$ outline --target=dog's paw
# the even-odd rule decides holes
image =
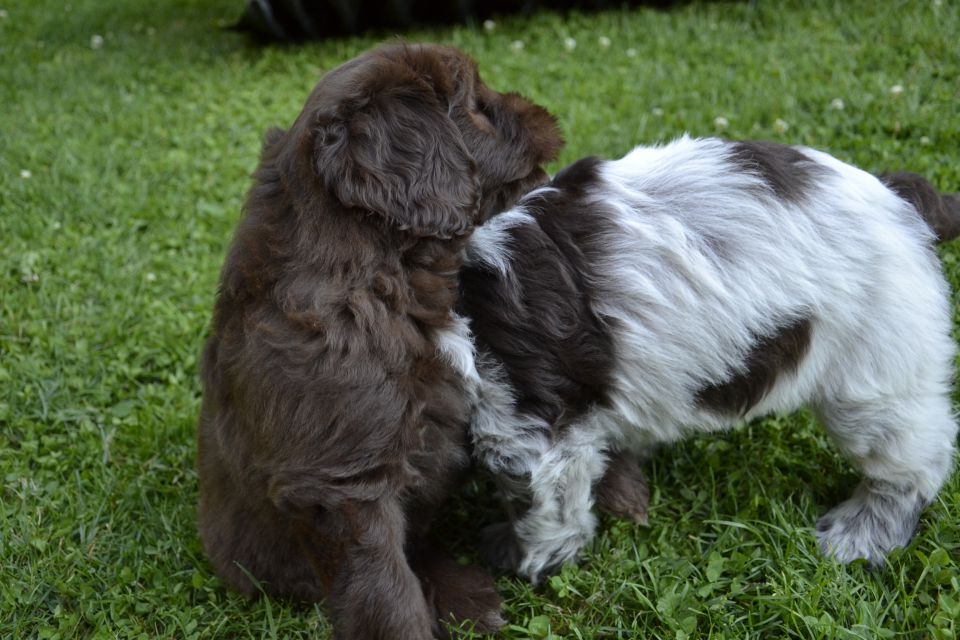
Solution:
[[[436,635],[440,638],[449,638],[446,627],[469,629],[476,633],[492,634],[507,623],[501,615],[502,601],[496,590],[492,576],[484,569],[471,565],[461,565],[447,554],[436,552],[421,560],[418,569],[425,597],[433,608],[437,621]]]
[[[509,521],[488,526],[483,532],[482,551],[485,560],[496,569],[516,574],[525,578],[535,584],[542,578],[559,570],[566,558],[557,557],[544,549],[544,553],[526,553],[515,533],[513,526]]]
[[[536,517],[531,512],[515,523],[505,522],[489,526],[483,532],[482,548],[485,559],[496,568],[512,572],[536,584],[544,577],[553,574],[565,564],[575,561],[579,552],[592,539],[596,522],[592,513],[588,510],[582,513],[579,519],[569,518],[565,520],[560,519]]]
[[[563,565],[575,562],[579,551],[586,541],[569,539],[561,543],[532,548],[522,559],[516,571],[517,574],[526,578],[534,585],[539,584],[543,579],[559,573]]]
[[[835,558],[838,562],[849,563],[858,559],[865,559],[870,567],[883,566],[887,552],[908,545],[915,530],[923,503],[915,492],[898,490],[885,483],[868,481],[861,484],[851,498],[833,508],[819,520],[816,526],[816,533],[820,550],[826,556]]]
[[[643,525],[648,525],[649,490],[646,478],[638,461],[626,454],[619,453],[611,457],[606,471],[599,483],[596,490],[597,505],[603,511],[616,517]]]

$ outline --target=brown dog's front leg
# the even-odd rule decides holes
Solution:
[[[411,553],[411,563],[421,582],[425,597],[436,621],[436,634],[441,638],[449,637],[444,624],[463,625],[477,633],[490,634],[500,629],[506,622],[500,614],[502,600],[496,590],[493,578],[488,571],[473,565],[462,565],[430,541],[426,541]]]
[[[410,567],[404,552],[405,518],[396,498],[390,497],[367,503],[343,505],[340,509],[347,524],[343,544],[333,550],[337,557],[332,558],[323,550],[316,549],[314,557],[323,556],[334,573],[326,603],[334,625],[334,637],[338,640],[434,640],[434,618],[424,596],[420,582]]]

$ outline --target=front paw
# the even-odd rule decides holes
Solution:
[[[500,612],[502,601],[496,590],[492,576],[481,567],[460,565],[449,555],[438,552],[420,560],[418,569],[425,596],[433,608],[438,622],[436,632],[437,638],[449,638],[446,626],[471,630],[475,633],[493,634],[506,623]]]
[[[564,541],[530,548],[515,571],[517,574],[526,578],[535,585],[545,578],[559,573],[563,565],[575,562],[579,552],[585,542],[581,540],[568,539]]]
[[[561,524],[545,527],[535,527],[540,523],[534,519],[522,519],[518,524],[523,536],[522,540],[511,522],[504,522],[489,526],[483,530],[482,552],[487,562],[498,569],[511,572],[528,579],[531,583],[536,584],[544,577],[554,574],[564,565],[575,560],[579,552],[592,537],[593,521],[591,515],[587,527],[568,527]]]

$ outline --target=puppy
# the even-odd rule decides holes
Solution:
[[[805,405],[813,408],[837,446],[864,477],[852,497],[826,514],[816,526],[821,551],[845,563],[860,557],[879,565],[888,551],[909,543],[923,507],[932,501],[951,470],[957,426],[951,409],[950,388],[955,354],[947,289],[933,245],[960,233],[960,198],[940,195],[923,179],[910,173],[876,178],[813,149],[759,143],[683,138],[665,146],[637,148],[618,162],[585,158],[563,170],[550,184],[529,194],[513,209],[489,221],[471,237],[461,299],[476,338],[481,401],[471,428],[476,456],[498,478],[512,522],[488,531],[496,562],[534,580],[575,556],[594,533],[594,485],[604,472],[609,455],[641,454],[655,445]]]
[[[469,462],[467,431],[474,378],[467,324],[454,313],[465,244],[474,225],[548,179],[539,165],[554,158],[563,143],[552,115],[518,95],[493,92],[480,81],[474,62],[448,47],[389,45],[351,60],[322,78],[290,130],[268,133],[253,187],[224,266],[209,339],[202,357],[203,401],[198,430],[199,528],[203,546],[218,576],[246,595],[258,591],[310,601],[324,599],[339,639],[416,640],[444,636],[440,619],[475,618],[478,630],[490,631],[502,624],[490,575],[441,555],[428,541],[429,520]]]

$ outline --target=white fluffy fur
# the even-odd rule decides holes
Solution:
[[[475,350],[472,335],[467,320],[455,313],[451,315],[453,319],[452,325],[436,333],[435,342],[438,355],[462,375],[469,389],[473,389],[480,381],[475,362]]]
[[[683,138],[665,146],[637,148],[621,160],[604,163],[592,196],[600,209],[614,212],[616,231],[605,240],[605,257],[597,270],[595,313],[612,320],[615,362],[609,409],[598,408],[552,443],[535,419],[515,413],[508,383],[495,360],[488,357],[478,361],[482,392],[473,434],[479,459],[496,473],[529,473],[531,507],[513,526],[521,558],[517,571],[535,580],[544,569],[573,558],[594,532],[591,488],[604,472],[604,451],[625,449],[640,453],[688,434],[730,427],[732,420],[697,403],[696,391],[739,373],[756,339],[801,318],[811,318],[811,344],[794,374],[781,376],[768,394],[744,418],[812,406],[831,437],[865,479],[852,498],[826,515],[818,528],[822,551],[846,562],[858,557],[881,563],[886,552],[909,541],[920,508],[933,499],[951,469],[956,427],[949,399],[954,357],[947,287],[932,247],[932,234],[914,210],[872,176],[818,151],[798,149],[824,169],[804,198],[789,202],[764,189],[763,180],[730,160],[730,145],[719,140]],[[510,269],[509,226],[537,223],[521,205],[494,219],[474,235],[469,259],[487,263],[508,278]]]

